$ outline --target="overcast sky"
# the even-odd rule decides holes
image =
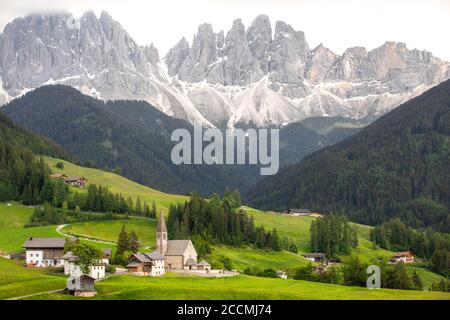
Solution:
[[[292,25],[295,29],[304,31],[311,48],[321,43],[340,54],[349,46],[364,46],[370,49],[377,47],[387,41],[405,42],[410,49],[415,48],[428,50],[441,59],[450,61],[450,0],[159,0],[0,0],[0,30],[15,17],[33,13],[39,13],[55,11],[67,11],[78,17],[87,10],[93,10],[98,16],[102,9],[106,11],[125,28],[140,45],[154,43],[159,50],[162,57],[183,35],[191,43],[199,23],[211,22],[216,33],[221,30],[228,31],[234,19],[241,18],[247,27],[258,14],[268,14],[274,26],[275,20],[282,20]]]

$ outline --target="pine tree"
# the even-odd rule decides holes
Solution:
[[[136,215],[140,216],[142,213],[142,206],[141,201],[139,196],[136,201],[135,207],[135,211],[134,209]]]
[[[129,236],[129,250],[134,253],[140,252],[139,251],[140,247],[140,243],[138,240],[138,238],[134,231],[135,230],[132,230]]]
[[[121,230],[119,234],[117,245],[117,249],[116,251],[118,255],[120,255],[129,250],[130,248],[130,239],[125,227],[125,225],[123,225]]]
[[[157,211],[157,207],[155,202],[153,199],[151,213],[150,217],[154,219],[156,219]]]
[[[419,290],[423,290],[423,284],[421,279],[417,272],[414,270],[412,277],[412,280],[414,289]]]

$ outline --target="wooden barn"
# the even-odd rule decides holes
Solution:
[[[77,277],[69,277],[67,281],[67,290],[69,294],[77,296],[86,297],[91,297],[95,295],[96,294],[95,287],[95,279],[85,274],[83,274]]]

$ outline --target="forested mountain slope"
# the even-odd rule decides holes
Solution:
[[[43,161],[37,160],[32,152],[62,158],[69,159],[68,153],[61,147],[49,140],[32,134],[21,127],[15,124],[3,114],[0,113],[0,201],[13,200],[24,200],[27,204],[38,203],[42,200],[41,196],[41,192],[48,177],[49,170]]]
[[[186,122],[166,115],[145,102],[139,101],[116,101],[104,102],[82,94],[75,89],[68,86],[57,85],[41,87],[9,103],[1,110],[16,122],[31,130],[56,141],[62,145],[83,163],[91,163],[101,168],[108,169],[119,168],[122,175],[135,181],[167,192],[186,193],[196,190],[202,193],[221,192],[227,187],[245,187],[251,183],[240,168],[228,166],[184,165],[177,166],[172,163],[170,155],[174,142],[169,141],[172,131],[177,128],[186,128],[192,131],[192,126]]]
[[[380,118],[357,134],[336,145],[323,149],[307,157],[300,163],[284,168],[275,176],[266,178],[245,195],[249,203],[257,207],[267,209],[285,209],[289,207],[306,207],[324,212],[339,212],[345,214],[355,221],[371,224],[379,223],[393,216],[398,216],[414,227],[432,226],[445,231],[450,231],[450,81],[446,81]]]

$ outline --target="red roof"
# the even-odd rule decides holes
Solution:
[[[395,257],[401,257],[410,256],[414,255],[410,252],[409,251],[405,252],[399,252],[395,253]]]

